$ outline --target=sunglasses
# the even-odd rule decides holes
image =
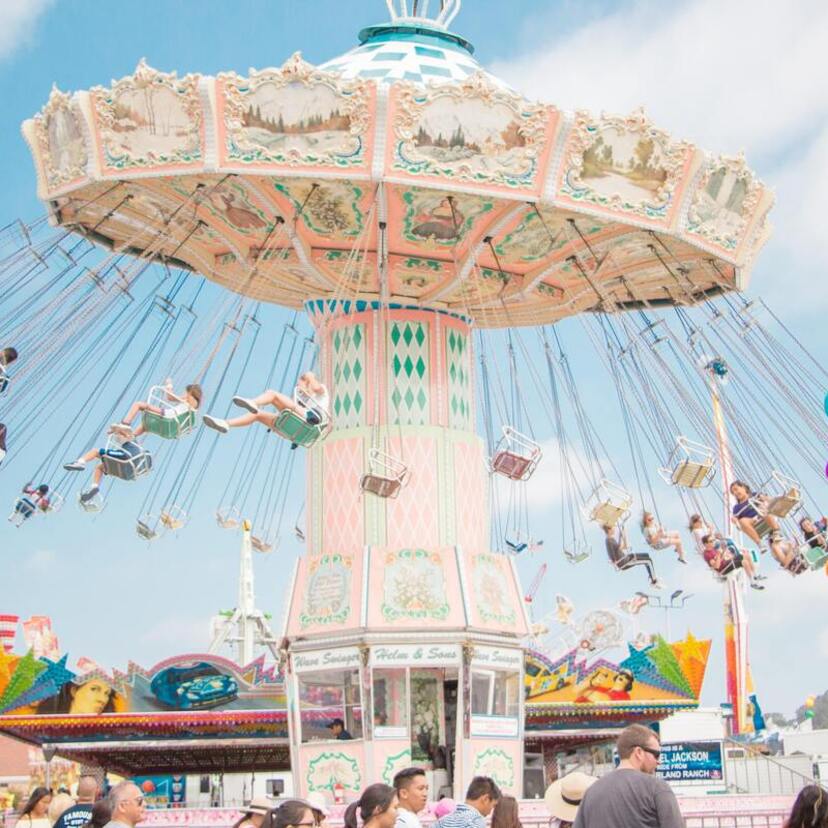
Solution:
[[[651,749],[651,748],[643,746],[644,745],[639,745],[638,747],[655,758],[657,760],[660,758],[661,752],[660,750]]]

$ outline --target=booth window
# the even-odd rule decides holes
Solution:
[[[362,711],[359,669],[351,670],[329,670],[299,674],[298,679],[302,742],[329,740],[334,738],[329,726],[334,719],[342,719],[345,731],[352,739],[361,739],[363,734],[362,723]]]
[[[372,678],[373,696],[373,722],[376,734],[379,738],[386,737],[399,737],[400,731],[403,736],[407,736],[408,714],[407,670],[403,668],[395,669],[374,669]]]
[[[471,679],[471,701],[472,715],[498,716],[516,718],[519,714],[519,704],[520,674],[515,671],[508,671],[473,669]]]

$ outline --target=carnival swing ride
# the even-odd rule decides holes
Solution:
[[[254,549],[273,552],[294,516],[287,511],[296,467],[306,457],[306,499],[294,531],[311,554],[377,545],[398,549],[455,545],[537,557],[541,565],[530,603],[548,567],[575,573],[596,547],[616,545],[617,582],[642,584],[634,548],[670,549],[697,567],[707,534],[714,552],[705,557],[731,605],[730,656],[738,682],[747,676],[746,645],[739,640],[745,587],[764,588],[758,566],[772,561],[796,578],[825,566],[828,554],[817,489],[828,428],[822,409],[828,374],[762,299],[746,297],[751,268],[769,233],[770,194],[741,158],[712,155],[655,127],[640,110],[624,117],[566,111],[524,98],[478,65],[468,42],[448,30],[461,2],[387,2],[392,21],[362,30],[358,48],[315,67],[294,53],[280,68],[212,76],[165,74],[142,61],[132,75],[82,93],[53,90],[43,110],[24,124],[47,217],[13,222],[2,231],[0,344],[17,350],[0,364],[4,496],[30,481],[13,503],[10,521],[24,528],[30,519],[55,521],[69,504],[95,514],[112,498],[135,504],[135,531],[147,541],[187,528],[207,476],[218,473],[224,485],[213,510],[218,527],[233,529],[250,519]],[[543,463],[556,464],[561,502],[557,537],[537,538],[529,523],[528,482]],[[685,545],[659,523],[665,502],[678,504],[698,530]],[[606,372],[599,406],[584,393],[583,376]],[[617,617],[577,622],[617,641]],[[35,443],[44,447],[38,467],[22,469],[16,459]],[[291,388],[322,382],[325,391],[290,400]],[[559,595],[556,618],[571,623],[572,605]],[[292,311],[289,321],[274,321],[273,304]],[[643,537],[632,530],[644,509]],[[250,369],[266,361],[265,377]]]

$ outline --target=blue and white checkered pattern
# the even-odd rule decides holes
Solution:
[[[428,45],[409,39],[395,38],[391,35],[380,41],[368,41],[343,55],[325,63],[319,68],[340,73],[344,79],[367,78],[389,83],[403,80],[425,85],[434,82],[461,82],[482,68],[469,52],[447,41],[441,42],[438,35]],[[488,73],[484,73],[497,88],[508,89],[507,85]]]

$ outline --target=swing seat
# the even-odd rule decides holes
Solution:
[[[821,569],[828,561],[828,549],[821,547],[812,547],[807,543],[799,547],[798,551],[799,555],[807,564],[810,569],[814,570]]]
[[[659,474],[666,483],[686,488],[696,489],[705,487],[711,483],[715,473],[715,455],[712,449],[699,443],[690,440],[682,435],[677,438],[676,446],[668,459],[666,466],[657,470]]]
[[[144,476],[152,470],[152,457],[150,452],[134,443],[127,443],[121,444],[110,438],[106,449],[121,449],[132,456],[120,458],[105,454],[102,458],[104,473],[113,477],[126,481],[132,481]],[[133,454],[126,446],[133,446],[139,450]]]
[[[64,501],[64,497],[58,493],[52,494],[50,491],[48,498],[48,504],[47,509],[43,510],[44,514],[56,513],[59,512],[63,505]]]
[[[273,544],[269,542],[264,538],[256,536],[251,534],[251,545],[257,552],[264,553],[270,553],[273,549]]]
[[[236,506],[232,506],[227,509],[219,509],[216,513],[216,521],[219,527],[227,529],[235,529],[239,527],[241,523],[241,518],[240,511]]]
[[[395,498],[407,481],[408,468],[402,461],[387,454],[377,449],[370,449],[369,454],[369,471],[360,478],[360,487],[362,491],[384,498]]]
[[[763,538],[770,534],[772,528],[765,517],[761,517],[755,521],[753,525],[755,530],[760,538]]]
[[[136,521],[136,533],[142,538],[148,541],[156,540],[160,536],[159,532],[150,525],[149,520],[149,516],[146,518],[140,519]]]
[[[103,510],[105,502],[100,492],[98,494],[85,502],[81,501],[80,496],[81,493],[78,494],[78,503],[81,509],[88,513],[97,513]]]
[[[279,413],[270,430],[285,439],[305,448],[311,448],[323,435],[325,427],[323,424],[311,424],[299,414],[290,409],[284,409]]]
[[[503,435],[496,447],[491,460],[491,470],[512,480],[520,481],[529,480],[542,456],[542,450],[538,443],[509,426],[504,426],[502,430]]]
[[[591,547],[584,545],[577,545],[570,549],[565,547],[564,546],[563,552],[567,562],[573,565],[576,565],[588,559],[591,555]]]
[[[175,531],[183,528],[186,524],[188,517],[185,511],[180,507],[175,505],[161,511],[159,519],[161,524],[166,528]]]
[[[632,496],[620,486],[606,479],[602,479],[591,494],[584,508],[584,513],[587,518],[602,525],[616,526],[620,522],[626,521],[629,516],[632,503]]]
[[[6,371],[4,366],[0,366],[0,394],[5,393],[8,388],[10,384],[11,379],[8,375]]]
[[[12,511],[9,517],[9,521],[17,527],[21,526],[24,521],[30,517],[36,512],[37,508],[34,502],[29,497],[21,496],[16,501]]]
[[[773,471],[770,478],[759,487],[759,492],[777,492],[777,494],[770,494],[765,497],[758,496],[750,499],[754,506],[762,515],[772,515],[778,518],[784,518],[800,506],[801,502],[800,486],[798,482],[778,471]]]
[[[294,536],[301,542],[305,542],[306,538],[304,531],[300,526],[296,525],[294,528]]]
[[[516,555],[524,552],[529,548],[530,544],[528,540],[524,540],[518,537],[512,538],[507,537],[504,538],[505,544],[509,551]]]
[[[190,410],[173,417],[166,417],[147,411],[143,412],[142,419],[142,424],[145,431],[163,439],[178,439],[192,432],[196,422],[195,412]]]

